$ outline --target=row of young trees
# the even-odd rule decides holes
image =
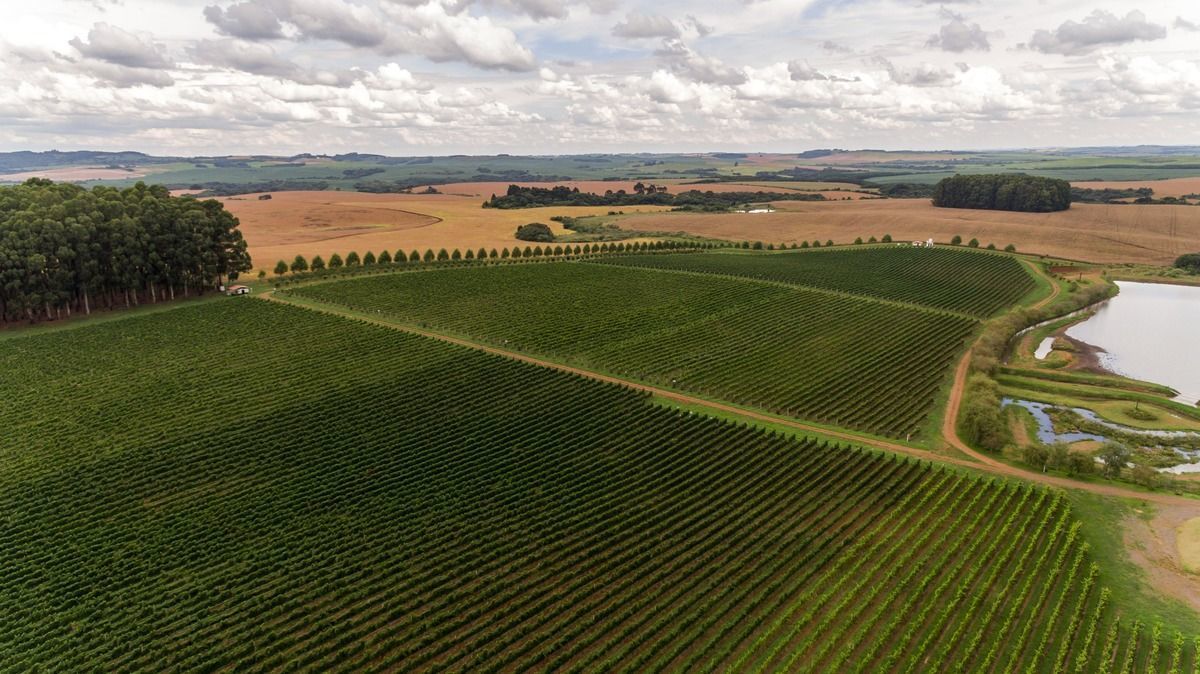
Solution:
[[[217,201],[171,196],[165,187],[139,184],[129,188],[96,187],[89,190],[76,185],[35,178],[18,185],[0,188],[0,322],[53,320],[76,312],[88,314],[95,308],[111,308],[164,300],[213,288],[250,268],[250,260],[235,217]]]
[[[1070,207],[1072,193],[1070,183],[1064,180],[1019,174],[986,174],[982,175],[957,175],[943,179],[933,188],[933,205],[939,207],[985,209],[1030,212],[1046,212],[1066,210]]]
[[[351,268],[380,265],[413,264],[478,260],[499,260],[559,256],[703,248],[712,248],[717,246],[712,242],[655,241],[651,242],[624,242],[545,246],[515,246],[511,248],[485,248],[447,251],[444,247],[435,253],[431,248],[422,253],[415,249],[406,254],[403,250],[398,250],[393,254],[385,250],[377,256],[370,250],[360,257],[357,252],[351,251],[344,258],[337,253],[332,254],[327,261],[319,254],[310,260],[297,254],[290,264],[280,259],[274,267],[274,274],[281,276],[288,273],[318,272],[330,269]]]

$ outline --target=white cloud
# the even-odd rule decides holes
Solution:
[[[7,18],[0,55],[0,145],[282,152],[345,150],[430,153],[761,148],[802,149],[807,146],[1011,145],[1187,141],[1200,136],[1200,95],[1186,3],[1176,0],[1144,17],[1128,0],[1114,0],[1086,18],[1061,4],[1016,0],[1007,5],[954,3],[971,17],[918,1],[828,0],[797,29],[797,4],[788,0],[704,4],[679,0],[227,0],[125,0],[95,8],[90,0],[42,0]],[[1022,49],[1005,35],[1039,35]]]
[[[1166,36],[1166,27],[1149,22],[1143,12],[1131,9],[1123,18],[1098,8],[1080,22],[1068,20],[1052,31],[1043,29],[1035,32],[1029,43],[1029,47],[1039,52],[1069,55],[1085,53],[1103,46],[1118,45],[1141,40],[1157,40]]]
[[[633,39],[656,38],[672,38],[680,36],[680,31],[673,21],[662,15],[647,13],[632,12],[627,14],[625,19],[613,27],[612,32],[614,36]]]
[[[132,33],[104,22],[94,24],[88,33],[86,42],[77,37],[71,40],[70,44],[83,56],[130,68],[142,68],[165,69],[172,65],[170,60],[165,56],[163,48],[147,38]]]
[[[698,54],[679,39],[667,39],[655,54],[668,62],[673,71],[696,81],[732,85],[740,84],[746,80],[745,74],[739,69],[731,67],[717,59]]]
[[[886,70],[891,80],[898,84],[919,87],[944,86],[955,81],[955,73],[924,61],[912,67],[898,67],[887,59],[880,57],[875,59],[875,63]]]
[[[225,8],[215,5],[205,7],[203,13],[207,21],[214,25],[220,34],[252,40],[283,38],[282,25],[276,13],[266,4],[243,0]]]
[[[417,53],[436,61],[464,61],[483,68],[522,71],[533,69],[536,61],[532,52],[521,44],[510,29],[497,25],[488,17],[479,17],[464,13],[452,13],[439,3],[432,2],[418,6],[397,8],[391,12],[391,18],[398,20],[398,32],[389,38],[388,51]]]
[[[1174,60],[1164,64],[1152,58],[1143,56],[1132,57],[1118,54],[1107,54],[1098,59],[1098,65],[1116,89],[1130,95],[1129,101],[1140,104],[1150,102],[1182,109],[1200,109],[1200,64],[1194,61]]]
[[[991,46],[986,34],[978,23],[970,23],[961,15],[951,14],[948,22],[941,27],[938,33],[930,37],[927,42],[927,46],[938,48],[945,51],[958,53],[971,50],[989,51]]]

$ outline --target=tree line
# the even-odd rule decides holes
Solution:
[[[821,194],[794,191],[783,193],[758,191],[754,192],[719,192],[691,190],[671,195],[659,186],[644,186],[630,194],[623,189],[606,191],[602,194],[583,192],[576,188],[560,185],[551,188],[510,185],[503,196],[492,195],[490,199],[483,203],[483,208],[513,209],[552,206],[612,206],[657,205],[674,207],[678,209],[724,211],[741,204],[775,201],[821,201],[826,199]]]
[[[51,320],[76,313],[90,314],[94,308],[127,307],[146,302],[155,302],[210,289],[252,267],[236,218],[217,201],[171,196],[165,187],[139,183],[126,189],[98,186],[89,190],[76,185],[35,178],[18,185],[0,188],[0,322]]]
[[[939,207],[984,209],[1029,212],[1048,212],[1065,210],[1070,207],[1072,193],[1070,183],[1064,180],[1019,174],[986,174],[982,175],[957,175],[940,180],[933,190],[933,205]]]
[[[422,253],[414,248],[409,254],[402,250],[391,253],[385,250],[377,255],[370,250],[361,256],[355,251],[351,251],[344,257],[334,252],[327,260],[319,254],[310,259],[297,254],[290,263],[280,259],[273,268],[275,275],[282,276],[288,273],[321,272],[384,265],[407,265],[465,261],[504,261],[513,259],[642,252],[668,250],[687,250],[725,247],[733,244],[707,241],[684,242],[680,241],[624,242],[545,246],[515,246],[508,248],[455,249],[451,252],[444,248],[435,253],[431,248]],[[266,276],[266,271],[260,271],[260,277]]]

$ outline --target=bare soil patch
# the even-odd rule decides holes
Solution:
[[[1045,214],[963,209],[934,208],[927,200],[874,199],[857,201],[809,202],[775,202],[776,212],[759,214],[717,213],[676,213],[626,218],[621,226],[637,229],[679,230],[720,238],[789,243],[816,239],[847,243],[857,238],[891,234],[897,241],[933,238],[938,241],[948,241],[954,236],[979,239],[983,246],[993,242],[999,249],[1013,242],[1019,250],[1100,263],[1133,262],[1167,265],[1184,252],[1200,250],[1200,209],[1184,206],[1132,206],[1075,204],[1069,211]]]
[[[1184,521],[1176,531],[1177,545],[1179,549],[1181,565],[1186,572],[1193,573],[1200,572],[1200,516]]]
[[[1165,596],[1176,598],[1200,612],[1200,578],[1186,570],[1188,562],[1195,563],[1200,552],[1200,517],[1200,507],[1162,504],[1153,518],[1148,521],[1136,516],[1128,516],[1125,521],[1125,545],[1132,561],[1145,571],[1148,583]],[[1185,545],[1192,557],[1185,557],[1182,552]],[[1181,542],[1180,533],[1185,537]]]

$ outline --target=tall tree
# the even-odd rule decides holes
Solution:
[[[91,189],[34,178],[19,185],[0,188],[0,321],[53,319],[98,308],[111,308],[174,298],[176,294],[210,290],[250,269],[251,263],[235,217],[215,200],[198,200],[191,196],[172,197],[164,187],[139,183],[129,188],[97,187]]]

